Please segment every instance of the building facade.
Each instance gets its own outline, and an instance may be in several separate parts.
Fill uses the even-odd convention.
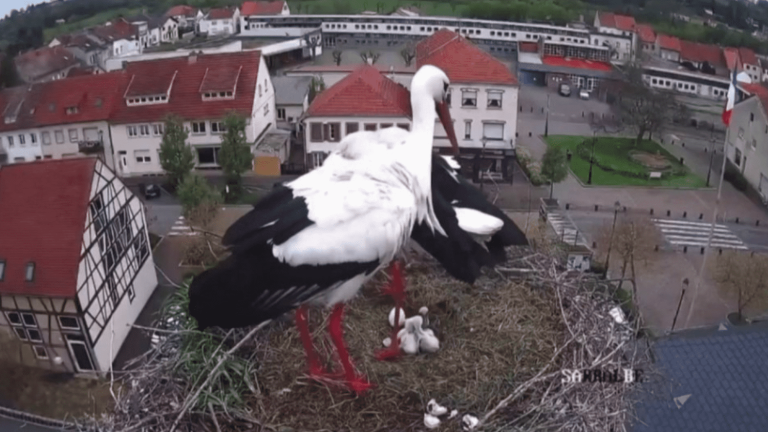
[[[241,7],[240,22],[240,33],[244,36],[259,36],[259,30],[265,26],[256,19],[252,20],[251,17],[270,16],[285,16],[290,15],[290,9],[288,3],[282,0],[274,1],[244,1]]]
[[[82,374],[102,374],[108,372],[130,329],[158,284],[150,248],[143,205],[104,164],[94,157],[66,160],[33,162],[4,167],[0,171],[0,220],[0,299],[0,331],[5,331],[21,342],[17,360],[23,364]],[[29,193],[34,193],[38,202],[45,202],[56,208],[56,212],[37,207],[29,198]]]
[[[759,84],[742,86],[752,96],[735,105],[728,128],[728,139],[726,153],[728,160],[739,170],[751,187],[758,191],[764,200],[768,198],[768,116],[765,111],[768,101],[768,90]]]
[[[210,36],[232,35],[238,33],[240,25],[240,14],[238,8],[216,8],[209,11],[198,23],[198,33]]]

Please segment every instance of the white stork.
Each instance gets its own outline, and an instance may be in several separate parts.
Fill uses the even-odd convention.
[[[273,319],[296,308],[296,322],[307,354],[310,376],[320,379],[330,376],[321,366],[307,327],[306,304],[333,306],[329,329],[340,358],[347,387],[358,394],[371,387],[364,377],[357,374],[348,354],[343,338],[341,323],[344,306],[377,271],[389,264],[408,239],[416,222],[442,232],[432,207],[431,196],[431,177],[432,147],[435,121],[438,116],[451,137],[452,145],[458,147],[445,98],[449,82],[444,72],[433,66],[424,66],[414,75],[411,96],[414,129],[402,137],[405,141],[398,149],[373,157],[352,157],[343,151],[348,142],[361,138],[373,142],[381,138],[379,132],[359,132],[344,139],[334,163],[326,164],[284,185],[278,185],[249,212],[233,224],[224,235],[222,243],[230,248],[231,255],[215,267],[200,274],[191,282],[189,310],[201,329],[213,326],[228,328],[249,326]]]

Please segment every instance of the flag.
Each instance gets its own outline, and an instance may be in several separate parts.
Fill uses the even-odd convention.
[[[722,120],[725,125],[728,126],[730,122],[732,111],[734,106],[738,101],[737,79],[737,75],[735,71],[731,75],[731,81],[727,95],[726,104],[724,110],[722,114]]]

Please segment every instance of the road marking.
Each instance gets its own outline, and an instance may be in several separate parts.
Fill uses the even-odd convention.
[[[566,219],[561,215],[557,213],[549,213],[547,216],[547,220],[554,230],[559,240],[566,244],[575,245],[573,244],[587,246],[587,243],[582,234],[574,226],[572,222]]]
[[[167,234],[170,236],[183,236],[181,235],[190,236],[196,236],[200,234],[199,232],[195,232],[187,225],[183,216],[179,216],[179,218],[175,221],[173,226],[171,227],[171,231]]]
[[[653,219],[654,223],[664,236],[667,242],[673,245],[678,246],[706,247],[710,234],[712,235],[710,246],[717,248],[726,248],[744,250],[749,250],[744,242],[725,225],[719,224],[715,224],[715,228],[712,232],[712,224],[708,223],[666,219]]]

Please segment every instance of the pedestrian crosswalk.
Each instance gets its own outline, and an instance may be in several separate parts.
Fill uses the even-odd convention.
[[[673,245],[683,246],[706,247],[712,224],[711,223],[666,219],[653,219],[654,224],[659,228],[668,242]],[[711,244],[712,247],[745,250],[749,249],[744,242],[725,225],[721,224],[716,224],[712,237]]]
[[[572,222],[558,213],[547,213],[547,220],[556,233],[560,241],[566,244],[587,246],[588,244],[581,233],[577,230]]]
[[[171,228],[171,230],[168,235],[171,236],[194,236],[199,235],[199,232],[195,232],[191,230],[191,229],[187,224],[183,216],[179,216],[179,217]]]

